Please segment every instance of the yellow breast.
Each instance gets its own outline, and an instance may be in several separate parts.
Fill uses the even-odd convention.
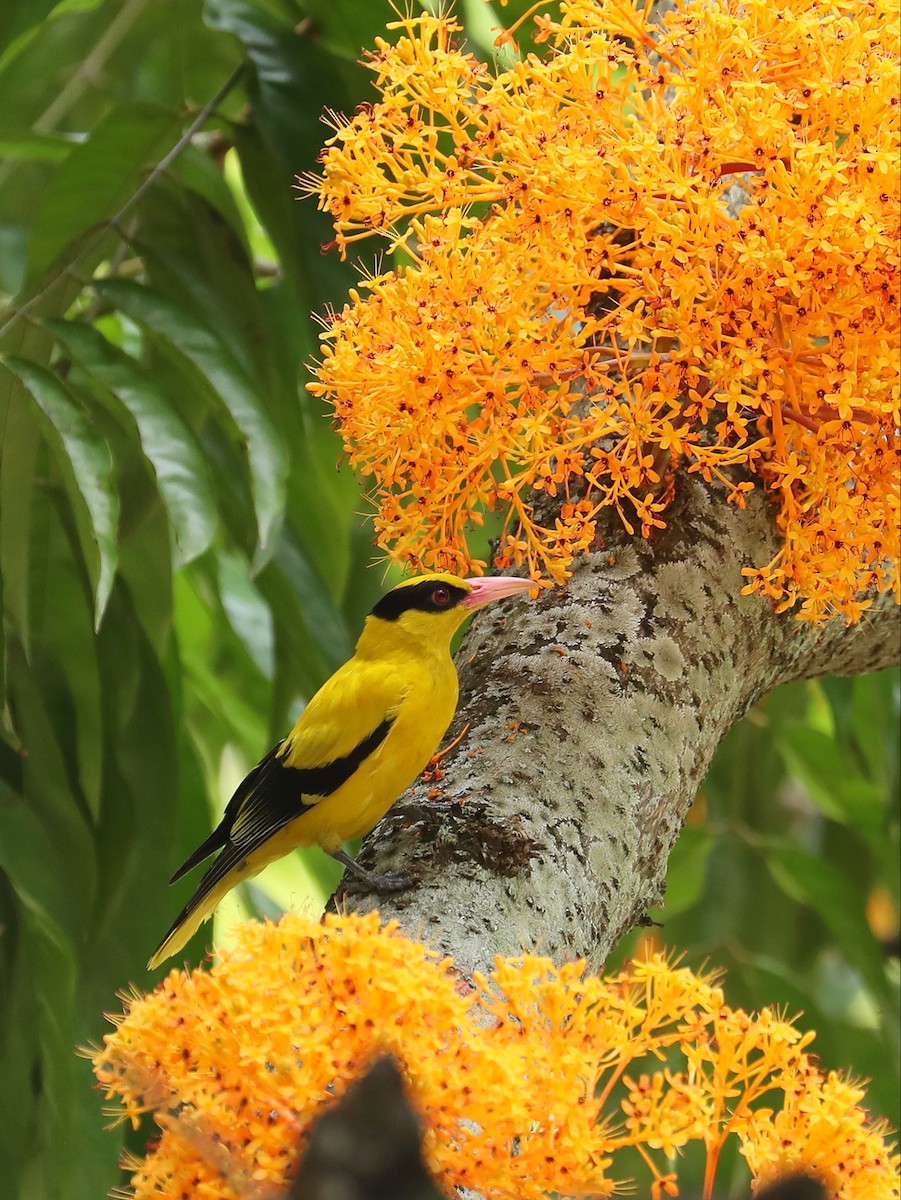
[[[332,707],[347,720],[348,713],[353,714],[354,737],[358,742],[387,717],[392,724],[383,742],[360,764],[351,777],[330,795],[318,800],[276,834],[266,853],[277,857],[293,846],[317,845],[331,852],[345,840],[363,836],[375,826],[401,793],[414,781],[436,751],[456,709],[458,690],[456,671],[448,651],[411,654],[403,645],[391,653],[380,645],[377,660],[367,661],[366,654],[355,656],[353,670],[332,677],[325,712],[323,702],[307,710],[297,728],[284,762],[290,766],[317,766],[309,759]]]

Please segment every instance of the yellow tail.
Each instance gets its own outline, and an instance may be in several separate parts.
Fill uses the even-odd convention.
[[[204,894],[201,887],[175,921],[167,934],[148,962],[147,969],[154,970],[168,958],[181,950],[198,930],[203,923],[209,919],[220,902],[238,881],[231,873]]]

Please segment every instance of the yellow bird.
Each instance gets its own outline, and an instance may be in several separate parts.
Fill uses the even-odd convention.
[[[458,699],[458,680],[449,649],[453,635],[472,610],[498,599],[527,591],[534,585],[528,580],[504,576],[468,579],[438,573],[407,579],[381,598],[367,618],[353,657],[332,675],[310,701],[291,731],[248,775],[231,797],[220,824],[172,876],[172,884],[213,853],[220,852],[149,962],[149,970],[181,950],[230,889],[296,847],[319,846],[375,888],[390,886],[392,878],[369,875],[341,847],[342,842],[368,833],[428,763],[452,719]]]

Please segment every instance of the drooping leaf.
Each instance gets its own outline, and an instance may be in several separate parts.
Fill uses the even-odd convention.
[[[40,817],[29,805],[24,797],[11,794],[0,781],[0,866],[10,883],[24,912],[28,913],[35,931],[70,954],[74,954],[75,930],[71,920],[71,901],[68,891],[70,874],[64,846],[53,837],[50,829],[42,824]]]
[[[34,982],[29,966],[27,940],[20,935],[21,917],[16,908],[17,898],[4,880],[3,891],[10,895],[10,903],[4,906],[4,961],[3,986],[0,994],[0,1108],[5,1118],[0,1124],[0,1181],[11,1181],[16,1178],[23,1148],[33,1146],[38,1138],[37,1096],[34,1081],[41,1054],[41,1040],[33,1019],[35,1007]],[[0,821],[5,806],[12,801],[4,783],[0,783]]]
[[[60,162],[71,152],[71,143],[64,139],[28,133],[24,133],[18,136],[8,136],[0,137],[0,159],[10,162],[37,161]]]
[[[189,313],[152,290],[123,281],[110,281],[97,287],[99,294],[129,316],[167,340],[193,363],[215,389],[245,441],[251,474],[260,547],[270,549],[283,517],[288,460],[285,448],[253,384],[216,335]]]
[[[85,571],[78,536],[60,495],[60,485],[55,479],[50,495],[35,497],[36,514],[30,590],[33,610],[34,649],[31,658],[31,674],[56,735],[66,770],[71,806],[89,814],[88,826],[97,816],[101,802],[105,746],[92,591]]]
[[[137,209],[134,245],[144,264],[144,285],[189,314],[207,330],[213,331],[224,348],[265,399],[272,385],[269,362],[270,338],[261,308],[259,285],[245,239],[236,238],[230,225],[204,197],[166,178],[158,181]]]
[[[7,617],[24,645],[28,646],[30,639],[30,620],[28,600],[28,562],[30,546],[28,533],[31,519],[31,500],[40,434],[38,417],[32,410],[20,381],[0,364],[0,522],[0,576],[3,582],[3,602]]]
[[[267,724],[268,681],[227,618],[218,588],[219,578],[214,561],[207,560],[176,576],[174,617],[181,651],[182,670],[190,681],[191,719],[203,724],[203,737],[216,745],[214,750],[205,747],[204,754],[212,777],[219,771],[218,756],[226,744],[235,744],[248,759],[248,770],[270,747]],[[218,784],[210,790],[218,795]]]
[[[118,749],[108,772],[108,786],[96,829],[99,898],[88,956],[92,979],[85,984],[87,1010],[108,1011],[109,998],[123,979],[139,977],[148,956],[169,921],[173,901],[167,885],[176,857],[176,813],[179,799],[178,714],[165,670],[170,664],[160,662],[138,621],[133,604],[126,601],[113,606],[100,634],[109,735]]]
[[[845,957],[861,974],[874,996],[882,1002],[891,1002],[891,989],[888,984],[883,953],[867,922],[861,897],[838,866],[791,845],[771,844],[766,849],[766,863],[773,877],[786,894],[810,906],[826,924]]]
[[[275,243],[282,249],[285,239],[293,239],[294,250],[286,260],[307,309],[329,302],[340,305],[350,281],[346,264],[341,264],[335,255],[323,255],[320,248],[334,237],[332,225],[311,201],[294,203],[296,175],[314,168],[326,135],[320,119],[325,103],[345,112],[374,97],[368,72],[356,62],[364,48],[373,44],[369,31],[353,27],[374,22],[383,30],[384,23],[377,5],[331,8],[326,21],[335,37],[307,36],[294,25],[262,14],[249,0],[208,0],[205,10],[207,22],[238,37],[255,70],[249,86],[253,115],[253,125],[235,138],[252,200]],[[288,197],[293,202],[286,207],[282,198]]]
[[[20,646],[14,643],[9,650],[9,684],[15,699],[16,728],[23,746],[21,794],[27,806],[29,824],[21,835],[35,828],[55,845],[55,858],[66,864],[54,889],[43,874],[40,890],[47,913],[48,938],[63,937],[73,950],[82,943],[88,924],[96,880],[89,815],[73,785],[72,742],[59,698],[65,682],[57,666],[44,653],[27,660]],[[34,879],[34,873],[46,870],[46,854],[44,864],[21,864],[22,879]]]
[[[91,424],[86,414],[75,402],[57,376],[45,368],[23,359],[11,358],[6,363],[22,380],[47,420],[55,450],[76,515],[85,561],[93,586],[95,609],[95,623],[99,625],[110,593],[117,563],[117,537],[119,506],[110,449],[105,439]]]
[[[120,556],[119,575],[126,585],[133,605],[136,618],[159,659],[163,659],[170,646],[172,631],[172,577],[171,532],[167,510],[157,490],[143,472],[139,472],[124,493],[119,552]]]
[[[267,679],[271,679],[274,671],[274,634],[272,613],[255,585],[248,576],[246,562],[234,555],[221,553],[217,559],[219,591],[224,609],[235,632],[241,639],[254,662],[260,671]]]
[[[19,32],[9,43],[0,58],[0,75],[33,40],[41,34],[47,32],[47,27],[58,18],[89,11],[100,4],[103,0],[59,0],[55,3],[51,0],[39,0],[39,4],[31,0],[22,0],[16,5],[14,0],[9,8],[18,7],[18,13],[9,12],[8,18],[14,29],[18,26]]]
[[[217,526],[216,506],[206,465],[195,438],[150,377],[134,359],[115,348],[94,329],[79,322],[51,321],[48,326],[87,374],[108,389],[135,423],[144,455],[151,466],[172,523],[180,562],[189,562],[210,546]]]
[[[386,13],[378,3],[362,4],[355,0],[304,0],[303,8],[311,21],[316,40],[331,54],[345,59],[355,65],[364,48],[373,46],[377,36],[384,36]],[[289,15],[271,9],[264,21],[257,5],[250,0],[212,0],[207,6],[208,19],[218,27],[231,29],[254,47],[254,59],[262,58],[261,45],[281,34],[285,39],[294,34],[298,41],[303,41],[303,30],[297,30],[298,22]],[[270,60],[262,59],[268,67]]]
[[[664,922],[695,905],[703,895],[706,884],[706,870],[708,858],[715,847],[715,841],[710,831],[688,825],[682,832],[671,855],[667,871],[665,898],[662,911]]]
[[[204,200],[208,206],[227,222],[230,231],[241,244],[245,252],[249,254],[249,241],[248,232],[234,195],[226,182],[221,163],[210,154],[194,146],[188,146],[178,159],[175,168],[179,179],[185,186]]]
[[[313,566],[294,538],[286,537],[280,545],[276,560],[280,571],[290,584],[304,614],[306,623],[315,633],[315,641],[330,674],[352,654],[353,642],[340,616],[334,600]]]
[[[901,744],[901,689],[896,671],[888,670],[854,678],[851,684],[850,738],[854,751],[862,761],[871,779],[883,790],[886,797],[895,797],[899,794],[898,778]]]
[[[74,146],[60,167],[42,199],[30,231],[27,282],[33,282],[41,277],[62,252],[74,242],[90,237],[134,192],[148,163],[153,164],[177,138],[180,126],[169,112],[147,105],[135,104],[112,109],[97,125],[86,142]]]
[[[834,738],[802,724],[789,724],[780,731],[778,743],[796,775],[803,779],[812,798],[831,819],[852,825],[872,835],[877,834],[882,825],[884,804],[880,788],[863,774],[859,766]]]

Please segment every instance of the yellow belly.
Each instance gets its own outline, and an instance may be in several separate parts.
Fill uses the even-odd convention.
[[[416,702],[402,705],[387,737],[344,784],[329,796],[319,800],[282,829],[262,848],[267,862],[273,861],[295,847],[318,845],[327,851],[335,851],[344,841],[365,835],[378,823],[402,792],[414,782],[438,747],[456,708],[456,690],[444,687],[417,698]],[[254,868],[259,870],[259,860],[255,854]]]

